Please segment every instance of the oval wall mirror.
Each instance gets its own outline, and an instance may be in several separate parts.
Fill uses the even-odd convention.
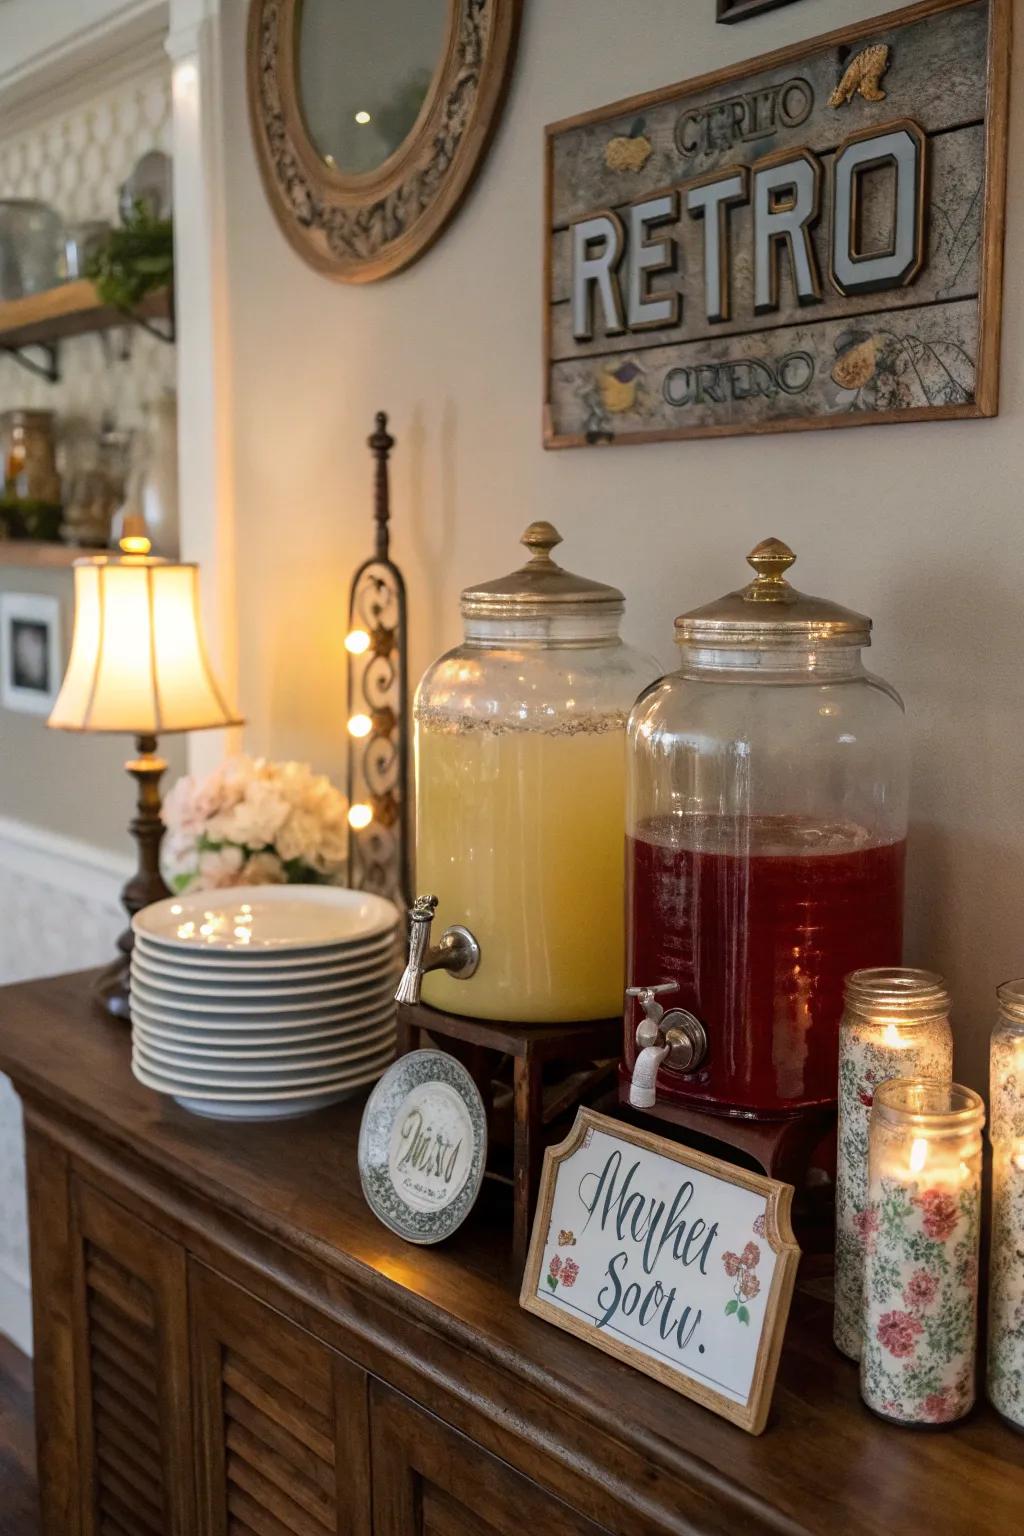
[[[252,0],[249,21],[249,105],[259,164],[270,203],[289,242],[316,269],[343,281],[366,282],[394,273],[420,256],[452,217],[479,166],[497,120],[514,52],[522,0]]]

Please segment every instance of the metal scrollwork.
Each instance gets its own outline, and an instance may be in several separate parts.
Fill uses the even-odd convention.
[[[349,885],[388,897],[402,907],[408,906],[410,888],[408,818],[408,690],[406,652],[407,621],[405,584],[401,572],[389,557],[389,502],[388,459],[395,441],[387,431],[387,416],[379,411],[368,445],[375,456],[375,551],[356,571],[351,585],[348,635],[366,636],[363,650],[348,649],[348,686],[350,733],[348,757],[349,833]],[[352,734],[351,721],[358,718],[365,735]]]

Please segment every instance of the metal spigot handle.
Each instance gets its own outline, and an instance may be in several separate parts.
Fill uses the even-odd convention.
[[[398,1003],[419,1004],[422,976],[431,970],[444,969],[455,979],[467,979],[476,973],[480,959],[480,947],[474,935],[462,925],[454,925],[445,930],[438,945],[429,946],[432,923],[438,904],[438,897],[425,895],[417,898],[410,912],[410,932],[408,961],[395,994]]]
[[[642,1049],[657,1042],[660,1028],[665,1010],[657,1000],[658,996],[677,991],[679,986],[674,980],[647,986],[633,986],[626,989],[626,997],[635,997],[640,1001],[644,1016],[637,1028],[636,1039],[638,1046]]]

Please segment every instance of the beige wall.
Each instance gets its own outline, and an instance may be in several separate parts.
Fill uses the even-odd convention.
[[[980,1083],[995,982],[1024,971],[1021,596],[1024,387],[1022,383],[1024,204],[1010,200],[1001,419],[549,454],[540,447],[541,148],[544,123],[645,88],[656,87],[885,10],[869,0],[806,0],[731,29],[713,24],[714,0],[528,0],[519,61],[502,126],[471,201],[434,250],[406,274],[366,288],[335,286],[306,267],[281,237],[263,197],[250,148],[244,94],[244,0],[227,0],[228,210],[242,699],[251,749],[308,758],[339,775],[343,767],[343,628],[347,580],[369,539],[370,467],[364,443],[375,408],[388,408],[399,443],[395,459],[396,552],[410,579],[414,676],[458,635],[457,594],[463,584],[510,568],[524,524],[543,515],[560,525],[567,564],[625,587],[629,637],[671,662],[672,616],[739,583],[745,551],[767,533],[784,537],[800,551],[799,584],[873,614],[878,630],[873,664],[903,690],[911,714],[915,754],[908,959],[945,969],[956,988],[961,1074]],[[1020,49],[1012,121],[1011,190],[1024,164],[1024,43]]]

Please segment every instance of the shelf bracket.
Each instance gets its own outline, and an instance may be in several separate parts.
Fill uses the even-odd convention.
[[[60,378],[59,353],[57,345],[43,342],[27,343],[24,347],[12,346],[4,346],[1,350],[29,372],[52,383],[58,382]],[[45,360],[41,361],[29,354],[28,347],[43,354]]]

